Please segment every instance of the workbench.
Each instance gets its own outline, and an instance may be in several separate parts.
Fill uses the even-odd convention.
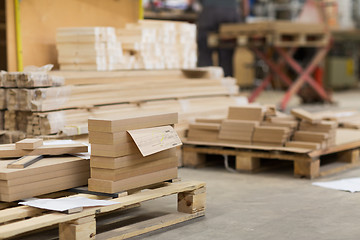
[[[315,80],[312,76],[313,73],[326,56],[331,46],[330,34],[326,33],[323,25],[319,24],[297,23],[282,21],[277,21],[273,22],[261,22],[244,24],[240,23],[222,24],[217,34],[210,34],[208,38],[208,44],[210,47],[225,48],[233,48],[238,46],[247,47],[253,51],[258,58],[264,61],[270,70],[262,82],[252,93],[249,97],[249,102],[253,102],[262,91],[270,84],[272,79],[277,76],[282,80],[287,87],[287,91],[284,96],[280,104],[280,109],[285,109],[291,97],[298,92],[305,83],[308,83],[325,102],[331,102],[331,98],[326,92],[320,83]],[[316,52],[309,64],[304,68],[292,57],[297,49],[302,47],[311,48],[315,48]],[[283,70],[285,65],[289,65],[298,74],[298,78],[294,80],[289,77]],[[270,55],[269,52],[276,53]],[[277,55],[277,60],[273,57]]]

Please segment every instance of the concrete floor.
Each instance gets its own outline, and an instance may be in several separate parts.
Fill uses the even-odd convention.
[[[359,193],[351,193],[311,186],[311,180],[293,178],[291,167],[278,170],[269,170],[265,172],[255,174],[235,173],[228,172],[222,166],[199,169],[189,169],[185,168],[179,169],[179,174],[183,181],[190,180],[199,180],[207,183],[207,208],[205,217],[161,230],[135,238],[136,239],[154,239],[158,240],[181,239],[236,239],[247,240],[274,239],[278,240],[282,239],[301,240],[307,239],[326,240],[351,240],[360,239],[360,229],[358,223],[360,216],[359,204],[360,198]],[[335,94],[334,99],[338,102],[338,106],[326,106],[322,105],[310,106],[304,106],[308,109],[313,110],[328,108],[352,108],[360,110],[359,91],[348,91]],[[166,209],[175,208],[176,204],[175,196],[143,204],[143,208],[148,210],[157,208]],[[325,181],[360,176],[360,169],[353,169],[328,177],[320,178],[315,181]],[[280,93],[268,92],[259,97],[259,102],[276,103],[282,98]],[[289,107],[298,106],[298,98],[294,98]]]

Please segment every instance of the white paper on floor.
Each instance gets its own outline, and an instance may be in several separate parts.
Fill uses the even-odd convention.
[[[98,200],[90,199],[82,197],[67,197],[69,198],[51,199],[32,199],[22,202],[18,204],[44,209],[56,211],[64,211],[81,207],[107,206],[110,205],[116,204],[116,202],[109,201],[105,200]]]
[[[339,190],[352,192],[352,193],[360,191],[360,178],[349,178],[347,179],[343,179],[334,181],[324,182],[315,182],[311,184],[317,186],[333,189]]]

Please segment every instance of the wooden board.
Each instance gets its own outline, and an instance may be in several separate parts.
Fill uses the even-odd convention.
[[[290,113],[296,117],[309,122],[313,124],[320,123],[321,121],[321,119],[315,117],[310,113],[302,109],[292,109]]]
[[[228,119],[235,120],[257,121],[261,121],[263,118],[263,108],[260,106],[242,106],[238,107],[231,107],[229,108]]]
[[[25,168],[38,161],[42,159],[44,157],[41,155],[35,155],[33,156],[25,156],[7,165],[7,169],[8,168],[20,169]]]
[[[310,149],[306,149],[289,147],[275,147],[256,145],[247,145],[237,144],[222,142],[206,142],[206,140],[202,141],[189,141],[185,140],[183,144],[202,145],[215,146],[228,147],[232,147],[242,149],[249,149],[269,151],[275,150],[277,151],[307,154],[311,157],[319,157],[319,156],[332,153],[360,147],[360,131],[351,129],[336,129],[336,144],[328,148],[319,150],[311,151]]]
[[[127,167],[116,169],[91,168],[91,178],[98,179],[113,181],[117,181],[134,177],[151,173],[156,173],[156,172],[172,168],[176,168],[178,165],[178,161],[177,157],[171,157],[169,158],[159,159],[152,161],[139,164]]]
[[[33,176],[38,174],[42,174],[47,172],[58,171],[70,168],[84,167],[84,164],[89,164],[89,160],[77,157],[48,157],[24,169],[10,169],[6,167],[9,163],[13,162],[13,160],[0,160],[0,180],[5,180],[18,179]]]
[[[21,150],[21,149],[26,150],[32,150],[43,145],[43,140],[41,139],[32,139],[29,138],[22,140],[16,143],[16,149]]]
[[[89,143],[94,144],[113,145],[121,144],[124,143],[131,142],[132,140],[131,136],[125,131],[110,133],[100,132],[90,131],[89,134]]]
[[[91,144],[91,155],[93,156],[108,157],[119,157],[139,153],[139,151],[137,147],[134,142],[127,142],[129,143],[124,143],[116,145],[109,145],[95,144]]]
[[[134,117],[125,117],[116,119],[116,116],[112,119],[89,119],[88,124],[89,131],[110,132],[114,132],[137,129],[160,126],[176,124],[178,121],[178,113],[167,113],[169,114],[145,115]]]
[[[89,190],[92,191],[107,193],[114,193],[119,192],[152,184],[177,178],[177,168],[170,169],[154,172],[146,174],[117,181],[116,182],[107,180],[103,180],[91,178],[88,181]]]
[[[16,149],[15,144],[6,144],[0,145],[0,158],[12,158],[21,157],[27,155],[57,155],[70,154],[88,152],[88,146],[84,144],[80,143],[74,143],[74,144],[52,145],[44,145],[33,150],[20,150]]]
[[[21,23],[20,24],[22,40],[23,58],[23,62],[24,66],[31,65],[41,66],[50,63],[57,64],[57,54],[55,46],[55,35],[57,27],[97,26],[107,26],[122,27],[129,22],[137,22],[139,11],[138,1],[130,0],[115,1],[111,0],[100,1],[94,0],[80,0],[76,1],[68,0],[55,0],[51,1],[43,0],[31,0],[27,1],[19,1]],[[8,71],[16,71],[16,49],[14,17],[14,1],[10,0],[6,0],[7,47],[8,67]]]
[[[145,157],[143,157],[140,153],[121,157],[114,158],[110,157],[105,157],[91,156],[90,166],[93,168],[110,169],[117,169],[126,167],[130,167],[134,165],[140,164],[142,163],[151,162],[157,159],[167,158],[172,156],[176,156],[176,148],[167,150]]]
[[[8,187],[26,184],[32,182],[36,182],[48,179],[65,176],[69,175],[73,175],[80,172],[85,171],[91,172],[90,171],[90,169],[88,161],[85,161],[81,163],[83,164],[72,165],[68,165],[63,169],[39,173],[35,175],[26,176],[24,177],[20,177],[8,180],[0,180],[0,187]]]

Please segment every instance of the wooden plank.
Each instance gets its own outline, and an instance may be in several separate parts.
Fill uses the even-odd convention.
[[[262,121],[263,117],[263,108],[260,106],[242,106],[240,107],[229,107],[228,119],[237,120],[257,121]]]
[[[311,157],[310,159],[306,154],[296,154],[280,152],[274,151],[276,152],[262,151],[252,151],[244,150],[246,151],[241,151],[238,149],[229,149],[202,147],[195,147],[187,145],[186,144],[183,148],[184,153],[187,152],[192,152],[210,154],[225,155],[238,156],[245,157],[264,158],[273,159],[286,160],[295,161],[293,160],[311,161]]]
[[[286,142],[285,147],[289,147],[302,148],[315,150],[320,149],[320,145],[319,143],[315,143],[300,141],[288,141],[290,142]]]
[[[113,181],[105,180],[90,178],[88,182],[89,190],[92,191],[108,193],[114,193],[119,192],[152,184],[177,178],[177,168],[173,168],[171,169],[162,170],[155,172],[153,172],[146,174],[125,179],[117,181]]]
[[[47,158],[43,161],[40,161],[24,169],[10,169],[5,167],[14,160],[0,160],[0,180],[11,180],[20,181],[21,178],[34,177],[45,173],[59,171],[71,168],[75,168],[76,169],[82,167],[83,169],[87,165],[89,160],[77,157],[73,157],[69,156],[70,157],[53,157]]]
[[[78,219],[83,217],[90,216],[94,215],[99,212],[104,213],[113,211],[117,209],[121,209],[127,206],[162,197],[168,196],[176,193],[195,190],[205,186],[205,183],[199,182],[191,181],[193,182],[186,182],[172,183],[167,186],[158,189],[154,189],[149,191],[140,192],[135,194],[111,200],[109,200],[118,203],[113,205],[102,207],[93,207],[85,209],[83,212],[67,215],[60,213],[52,213],[44,215],[34,218],[25,220],[20,222],[16,222],[5,225],[0,226],[0,236],[3,238],[7,238],[18,235],[22,233],[53,225]]]
[[[131,166],[123,168],[113,169],[91,168],[91,177],[97,179],[109,180],[113,181],[117,181],[150,173],[177,167],[178,165],[178,157],[169,157],[171,158],[160,159]]]
[[[136,154],[140,152],[135,143],[133,142],[129,142],[127,143],[120,144],[114,145],[109,145],[95,144],[91,144],[91,155],[95,156],[108,157],[119,157],[123,156]]]
[[[132,140],[131,136],[125,131],[110,133],[100,132],[90,131],[89,134],[89,143],[94,144],[113,145],[121,144],[124,143],[131,142]]]
[[[26,206],[15,206],[17,207],[13,207],[0,211],[0,223],[4,223],[31,217],[35,217],[40,214],[45,212],[48,211],[44,209],[40,209]],[[64,196],[67,197],[84,197],[92,199],[104,200],[108,200],[108,197],[94,195],[84,194],[75,194],[77,195],[69,196]],[[46,196],[46,198],[55,198],[58,196]],[[80,220],[75,220],[75,222],[82,222],[82,220],[78,219]]]
[[[201,211],[192,214],[182,213],[181,212],[169,214],[162,216],[143,221],[144,222],[137,223],[127,226],[102,233],[96,235],[96,239],[103,240],[107,239],[111,240],[115,240],[126,239],[137,236],[153,231],[164,228],[196,218],[201,217],[205,215],[205,211]]]
[[[16,201],[22,199],[29,198],[43,194],[45,194],[56,191],[59,191],[75,187],[86,185],[88,177],[89,177],[89,172],[87,171],[88,172],[84,172],[77,174],[60,178],[57,179],[57,181],[53,181],[48,185],[44,186],[43,184],[39,184],[43,186],[37,187],[37,186],[33,189],[30,190],[32,191],[26,191],[20,190],[20,192],[12,192],[9,194],[0,194],[0,201],[7,201],[5,202]],[[58,181],[61,180],[60,182]]]
[[[128,155],[126,156],[113,158],[109,157],[105,157],[91,156],[90,166],[94,168],[111,169],[116,169],[134,166],[135,165],[153,161],[156,159],[168,158],[169,157],[176,156],[176,149],[170,149],[145,157],[143,157],[140,153],[136,154]]]
[[[88,161],[84,161],[80,164],[74,165],[76,164],[74,164],[66,166],[67,168],[59,170],[48,171],[44,171],[44,172],[32,175],[23,177],[19,176],[19,177],[8,180],[0,180],[0,187],[9,187],[26,184],[33,182],[43,181],[49,179],[63,176],[72,175],[86,170],[90,171],[89,165]]]
[[[353,163],[353,164],[342,162],[332,162],[334,163],[330,163],[323,166],[320,166],[320,171],[319,176],[322,177],[338,173],[349,169],[359,167],[360,165],[359,163]]]
[[[191,123],[190,125],[189,123],[189,128],[195,129],[212,130],[220,130],[220,124],[214,123]]]
[[[309,122],[314,124],[322,122],[321,121],[321,119],[319,118],[314,117],[312,114],[302,109],[292,109],[290,113],[296,117]]]
[[[89,119],[88,125],[89,131],[108,132],[115,132],[131,130],[136,129],[146,128],[150,127],[176,124],[178,121],[178,113],[168,113],[166,114],[148,115],[146,116],[142,115],[134,117],[128,117],[128,116],[121,118],[115,119],[117,118],[109,119]]]
[[[206,146],[228,147],[234,148],[245,149],[257,150],[270,151],[279,151],[291,153],[300,153],[304,154],[312,152],[310,151],[312,150],[296,148],[278,147],[261,146],[251,145],[246,145],[229,143],[217,142],[196,141],[188,141],[186,140],[182,142],[185,144],[191,145]],[[360,143],[357,144],[360,145]]]
[[[44,145],[37,148],[33,150],[22,150],[16,149],[15,144],[4,144],[0,146],[0,158],[12,158],[21,157],[26,155],[30,156],[37,155],[57,155],[70,154],[88,152],[88,146],[84,144],[80,143],[76,143],[72,144],[52,145]]]
[[[26,156],[19,158],[21,159],[16,160],[13,162],[7,165],[7,169],[8,168],[18,169],[25,168],[38,161],[42,159],[44,157],[41,155],[34,155],[32,156]]]
[[[21,149],[26,150],[33,150],[43,145],[43,140],[41,139],[33,139],[27,138],[20,141],[16,142],[16,149],[21,150]]]

